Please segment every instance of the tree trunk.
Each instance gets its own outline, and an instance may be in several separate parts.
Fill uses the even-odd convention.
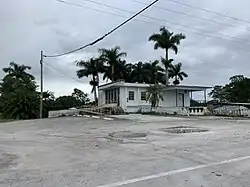
[[[111,68],[112,68],[112,80],[110,81],[114,82],[114,63]]]
[[[94,92],[94,99],[96,103],[96,106],[98,104],[97,102],[98,102],[98,98],[97,98],[97,90],[96,90],[96,86],[94,85],[94,89],[93,92]],[[95,76],[93,75],[93,80],[94,82],[96,81],[96,79]],[[95,83],[94,84],[95,84]]]
[[[168,66],[165,67],[166,75],[166,85],[169,85],[169,79]],[[165,59],[168,64],[168,49],[166,49],[166,59]]]
[[[158,69],[155,76],[155,79],[154,84],[157,84],[158,82],[157,78],[158,80]]]

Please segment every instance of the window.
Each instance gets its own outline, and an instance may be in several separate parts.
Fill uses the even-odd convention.
[[[129,100],[134,100],[134,91],[129,91]]]
[[[141,92],[141,100],[146,100],[146,92]]]

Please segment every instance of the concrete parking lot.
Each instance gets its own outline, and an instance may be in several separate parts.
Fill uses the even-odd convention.
[[[212,117],[170,117],[131,115],[118,117],[113,121],[80,117],[59,118],[30,121],[19,121],[0,124],[0,187],[18,186],[33,187],[53,187],[57,186],[66,187],[158,187],[164,186],[179,187],[240,187],[250,187],[250,121],[218,118]]]

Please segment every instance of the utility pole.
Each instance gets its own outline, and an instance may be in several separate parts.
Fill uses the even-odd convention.
[[[40,66],[40,71],[41,69],[40,76],[40,90],[41,88],[40,93],[41,91],[40,96],[40,119],[44,118],[43,117],[43,60],[44,56],[43,55],[43,51],[41,51]]]

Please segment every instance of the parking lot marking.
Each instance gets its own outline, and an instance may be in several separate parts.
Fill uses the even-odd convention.
[[[146,176],[138,178],[130,179],[125,181],[102,185],[96,187],[117,187],[122,186],[139,182],[150,180],[162,177],[169,176],[180,173],[196,170],[209,167],[222,165],[231,163],[245,160],[250,159],[250,156],[246,156],[244,157],[240,157],[232,159],[222,161],[218,162],[216,162],[204,165],[199,165],[197,166],[180,169],[170,171],[153,175]]]

